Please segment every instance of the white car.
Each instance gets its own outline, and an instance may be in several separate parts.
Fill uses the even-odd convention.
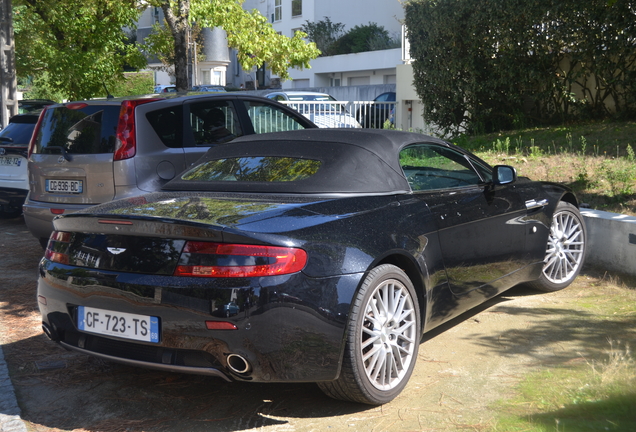
[[[29,190],[27,167],[27,148],[39,116],[39,110],[31,113],[19,114],[11,117],[10,122],[0,133],[0,218],[11,218],[19,216],[22,212],[22,206]]]
[[[265,97],[281,102],[295,109],[321,128],[361,128],[360,123],[346,110],[344,106],[329,94],[313,92],[297,91],[280,92],[268,93]]]

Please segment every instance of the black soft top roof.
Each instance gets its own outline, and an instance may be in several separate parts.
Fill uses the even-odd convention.
[[[410,187],[399,164],[399,151],[408,144],[428,142],[449,145],[442,140],[420,134],[395,131],[364,129],[307,129],[303,130],[245,136],[212,148],[198,161],[197,165],[213,160],[252,156],[265,156],[294,157],[318,160],[323,164],[317,173],[307,179],[289,182],[190,181],[185,181],[179,176],[165,185],[164,190],[280,193],[339,194],[343,193],[380,194],[410,192]]]

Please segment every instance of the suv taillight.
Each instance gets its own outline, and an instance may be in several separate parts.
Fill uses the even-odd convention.
[[[126,100],[122,102],[116,133],[116,146],[114,154],[114,161],[132,158],[136,153],[136,141],[134,111],[137,106],[146,103],[161,100],[164,98],[150,98],[146,99]]]
[[[35,127],[32,134],[31,138],[29,142],[27,157],[29,159],[33,152],[35,147],[35,143],[43,120],[43,118],[48,108],[44,107],[39,117]]]

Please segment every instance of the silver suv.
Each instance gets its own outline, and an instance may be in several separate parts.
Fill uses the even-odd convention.
[[[29,146],[28,165],[30,190],[23,208],[26,225],[44,247],[52,230],[52,220],[56,215],[78,211],[87,207],[117,199],[135,197],[145,193],[158,190],[167,182],[191,165],[212,146],[228,142],[238,136],[318,127],[296,111],[274,101],[255,96],[227,93],[220,94],[158,99],[97,100],[53,105],[43,111]]]

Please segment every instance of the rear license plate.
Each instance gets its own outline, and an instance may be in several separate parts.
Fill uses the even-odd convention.
[[[159,343],[159,321],[158,317],[149,316],[125,313],[81,306],[78,306],[78,314],[77,321],[79,330],[99,334],[124,338],[141,341]]]
[[[20,166],[23,158],[19,157],[7,156],[0,156],[0,166]]]
[[[83,184],[81,180],[46,180],[45,187],[46,192],[53,193],[66,193],[81,194],[83,191]]]

